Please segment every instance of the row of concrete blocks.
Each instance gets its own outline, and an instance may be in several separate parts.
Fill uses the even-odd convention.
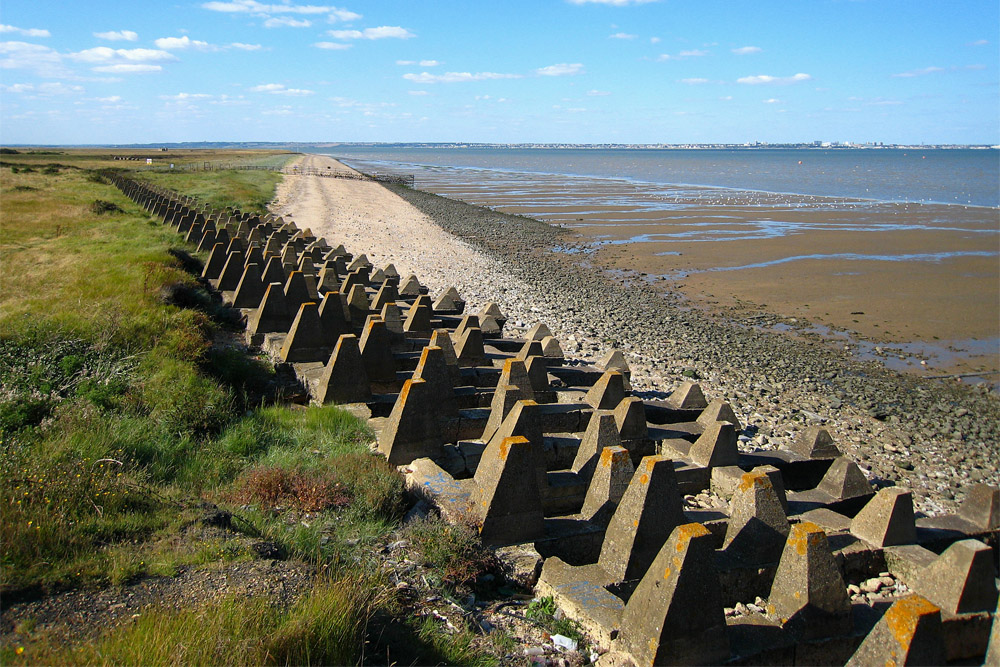
[[[320,401],[363,403],[376,415],[394,398],[390,415],[372,418],[379,431],[379,448],[393,463],[406,465],[411,484],[439,506],[444,516],[477,524],[485,543],[531,543],[546,560],[537,584],[605,645],[622,651],[638,663],[750,661],[781,662],[843,662],[853,653],[862,665],[888,650],[905,662],[921,655],[950,660],[984,655],[996,593],[994,553],[977,536],[996,546],[999,494],[986,486],[973,489],[959,516],[915,521],[909,492],[886,488],[876,495],[859,468],[841,455],[824,430],[809,430],[785,452],[740,454],[735,447],[739,421],[724,401],[707,402],[696,385],[687,385],[662,404],[628,396],[628,369],[620,355],[612,354],[597,369],[559,368],[561,350],[546,358],[540,341],[552,335],[541,325],[523,341],[494,340],[474,357],[454,353],[453,339],[473,329],[469,315],[459,321],[456,293],[434,305],[417,289],[405,318],[422,326],[384,327],[386,307],[402,300],[384,301],[378,317],[339,298],[346,323],[364,318],[361,346],[353,334],[340,333],[328,362],[298,361],[287,344],[310,319],[319,330],[303,299],[286,331],[263,332],[277,359],[292,363]],[[897,601],[862,642],[872,618],[851,607],[843,580],[887,568],[924,596]],[[707,488],[733,499],[730,514],[683,510],[681,494]],[[721,606],[759,596],[769,599],[766,617],[726,621]],[[283,295],[302,293],[303,259],[316,257],[309,249],[280,286]],[[304,248],[317,242],[287,224],[280,226],[289,236],[281,250],[284,270],[293,259],[288,243],[295,235]],[[360,278],[352,286],[379,293],[392,283],[391,265],[376,289]],[[347,283],[365,263],[332,268]],[[248,322],[259,320],[273,281],[255,309],[248,309]],[[332,255],[323,243],[323,260],[350,259],[341,247]],[[371,382],[361,347],[377,360]],[[900,626],[921,630],[917,641],[899,634]],[[234,234],[241,239],[267,223],[260,222]],[[328,337],[303,348],[322,350],[332,338]],[[879,638],[887,630],[906,650]],[[329,310],[334,288],[322,293]],[[479,436],[463,442],[463,430]],[[421,305],[429,317],[414,317]]]

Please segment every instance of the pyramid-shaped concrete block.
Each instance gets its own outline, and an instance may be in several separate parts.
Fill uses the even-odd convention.
[[[396,287],[390,284],[386,283],[379,288],[371,304],[371,310],[380,311],[387,303],[394,303],[398,301],[399,297]]]
[[[548,484],[543,452],[544,443],[538,403],[530,400],[519,400],[514,405],[495,433],[488,441],[482,457],[495,453],[503,441],[508,438],[518,436],[526,438],[532,446],[529,451],[532,463],[532,468],[535,472],[536,485],[543,499],[548,492]]]
[[[402,296],[417,296],[421,294],[421,289],[422,287],[419,281],[415,275],[411,274],[402,282],[399,288],[399,294]]]
[[[453,386],[461,386],[462,382],[461,374],[456,353],[451,338],[446,329],[437,329],[431,333],[430,345],[441,349],[451,377]]]
[[[507,318],[502,312],[496,303],[491,301],[486,303],[481,310],[477,313],[481,320],[487,316],[491,317],[499,323],[505,322]]]
[[[716,422],[707,427],[692,446],[689,452],[690,459],[698,465],[705,467],[730,466],[737,465],[739,460],[739,454],[737,446],[737,436],[734,425],[728,422]]]
[[[594,409],[607,410],[614,410],[625,397],[624,378],[621,372],[615,371],[606,371],[590,389],[583,400]]]
[[[596,410],[591,416],[579,446],[571,469],[579,475],[584,480],[589,482],[599,461],[602,452],[607,448],[620,447],[621,441],[614,413],[610,411]]]
[[[421,379],[427,381],[436,402],[439,415],[445,419],[457,418],[459,410],[451,375],[448,370],[443,350],[439,347],[428,346],[423,348],[418,364],[413,375],[414,379]]]
[[[432,305],[433,311],[447,311],[452,312],[464,310],[465,302],[461,297],[459,293],[454,286],[449,286],[438,298]]]
[[[357,337],[352,334],[345,334],[340,337],[332,354],[324,369],[319,381],[315,400],[321,404],[335,403],[340,404],[368,402],[372,397],[369,382],[361,355]]]
[[[342,335],[353,333],[338,291],[325,292],[319,307],[319,315],[324,339],[327,344],[338,341]]]
[[[461,319],[458,326],[455,329],[454,334],[454,338],[456,341],[461,339],[467,330],[471,328],[479,328],[480,326],[478,315],[465,314]]]
[[[645,404],[637,397],[625,396],[614,409],[615,422],[622,440],[645,440],[648,436],[648,428],[646,419]]]
[[[969,539],[956,542],[949,547],[929,565],[918,573],[915,581],[910,582],[911,589],[929,600],[944,611],[951,614],[961,614],[988,611],[993,611],[997,605],[998,594],[994,574],[992,550],[985,543]]]
[[[530,329],[525,336],[525,340],[534,340],[541,341],[545,338],[553,335],[548,326],[543,323],[537,323]]]
[[[525,393],[527,398],[534,400],[533,392],[525,363],[517,359],[505,359],[503,364],[498,382],[498,386],[509,385],[517,386]]]
[[[620,633],[611,648],[630,654],[637,665],[696,664],[722,664],[730,658],[730,652],[719,582],[713,565],[714,557],[711,533],[701,524],[691,523],[675,528],[627,603],[622,616]]]
[[[236,288],[233,300],[233,307],[238,308],[257,308],[264,296],[265,288],[258,264],[249,264],[245,266],[239,283]]]
[[[850,530],[852,534],[877,547],[882,547],[911,544],[916,543],[916,531],[911,491],[890,486],[879,491],[851,521]]]
[[[491,403],[490,413],[481,438],[483,442],[489,442],[498,430],[517,402],[531,399],[521,387],[515,385],[497,384]]]
[[[203,268],[202,277],[208,279],[217,279],[221,273],[222,270],[228,257],[226,253],[226,245],[223,243],[216,242],[212,248],[208,258]]]
[[[340,282],[335,267],[335,263],[327,262],[319,272],[317,288],[319,292],[323,293],[340,290]]]
[[[363,322],[370,313],[370,303],[365,288],[361,285],[355,284],[348,293],[348,308],[352,321],[357,322]]]
[[[540,341],[540,345],[542,346],[543,356],[552,359],[564,359],[564,354],[558,340],[553,336],[547,336]]]
[[[431,321],[432,309],[424,304],[415,304],[409,310],[403,324],[403,328],[404,332],[413,333],[429,333],[432,328]]]
[[[615,581],[621,582],[641,578],[675,527],[685,522],[681,498],[672,459],[657,455],[644,457],[637,468],[608,526],[602,546],[598,563]]]
[[[969,489],[959,508],[959,516],[974,525],[981,531],[994,531],[1000,529],[1000,489],[984,484],[976,484]]]
[[[270,256],[265,261],[265,266],[262,278],[265,285],[273,283],[279,283],[283,286],[288,278],[282,266],[279,258],[275,256]]]
[[[808,459],[835,459],[843,455],[835,444],[832,437],[826,429],[818,426],[811,426],[802,431],[788,446],[788,450]]]
[[[599,370],[606,371],[613,370],[618,371],[626,375],[630,375],[630,368],[623,354],[620,350],[611,350],[601,357],[595,365]]]
[[[845,500],[874,494],[874,490],[862,471],[855,462],[845,457],[841,457],[834,460],[816,488],[837,500]]]
[[[601,452],[591,478],[580,514],[585,519],[597,525],[607,527],[633,476],[634,468],[628,450],[621,447],[605,447]]]
[[[379,314],[379,318],[384,322],[387,329],[392,337],[402,338],[403,334],[403,315],[397,303],[387,303],[382,308]]]
[[[533,445],[523,436],[506,437],[495,446],[484,451],[475,475],[475,489],[470,497],[471,513],[479,528],[480,537],[485,544],[508,544],[535,540],[544,536],[544,519],[540,493],[536,483],[535,468],[537,464]]]
[[[353,271],[357,269],[366,268],[371,267],[371,263],[365,254],[362,254],[357,257],[353,259],[347,267],[349,271]]]
[[[786,514],[771,480],[765,472],[757,470],[744,474],[736,488],[731,502],[730,517],[723,545],[726,554],[747,565],[762,565],[779,561],[789,532],[789,525]]]
[[[303,273],[299,271],[291,271],[284,287],[285,298],[291,313],[297,313],[302,304],[313,300],[312,296]]]
[[[496,337],[502,335],[502,322],[489,315],[480,316],[480,329],[484,335],[492,336]]]
[[[530,357],[535,356],[544,357],[544,352],[540,341],[531,340],[527,340],[519,350],[515,358],[525,362]]]
[[[486,356],[482,333],[479,328],[469,328],[464,333],[456,346],[456,356],[461,367],[473,367],[485,362]]]
[[[440,427],[440,421],[437,415],[435,399],[427,382],[423,380],[406,380],[385,426],[379,436],[378,449],[392,465],[405,465],[418,458],[439,456],[443,444]]]
[[[701,412],[696,421],[704,427],[706,427],[718,421],[726,421],[732,423],[736,431],[741,431],[742,427],[740,422],[732,408],[724,399],[718,398],[710,402],[708,406]]]
[[[814,523],[805,521],[791,526],[772,584],[768,600],[768,613],[779,618],[786,629],[798,636],[811,639],[852,634],[853,626],[850,598],[824,531]]]
[[[873,665],[892,665],[900,667],[907,665],[945,665],[945,648],[940,609],[921,596],[913,595],[895,601],[869,633],[847,663],[845,667],[869,667]]]
[[[550,390],[551,388],[549,383],[547,366],[544,357],[536,356],[529,356],[524,361],[532,390],[536,395]]]
[[[361,353],[370,382],[391,383],[396,380],[396,364],[392,352],[388,330],[381,319],[369,319],[365,326],[360,343]]]
[[[703,410],[709,405],[700,387],[700,385],[694,382],[687,381],[671,393],[667,400],[668,404],[675,409],[692,410]]]
[[[285,332],[291,327],[292,319],[281,283],[271,283],[267,288],[260,305],[251,314],[248,319],[247,332],[252,335],[258,335],[268,333]]]
[[[236,289],[243,274],[245,263],[245,256],[243,252],[236,251],[230,253],[222,270],[219,277],[216,289],[220,291],[230,291]]]
[[[285,338],[279,352],[280,359],[285,362],[319,361],[325,359],[330,350],[325,338],[316,302],[306,302],[301,305]]]

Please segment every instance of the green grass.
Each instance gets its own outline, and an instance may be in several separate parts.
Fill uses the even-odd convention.
[[[237,207],[244,211],[265,212],[269,201],[273,198],[274,189],[283,177],[280,173],[264,171],[221,170],[212,172],[182,171],[165,172],[161,171],[144,173],[140,176],[146,182],[192,196],[214,208]],[[269,161],[286,162],[292,156],[278,156]]]

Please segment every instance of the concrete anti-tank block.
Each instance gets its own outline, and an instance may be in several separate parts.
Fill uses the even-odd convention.
[[[580,514],[585,519],[603,527],[608,525],[633,476],[634,468],[627,449],[612,446],[603,448],[594,469]]]
[[[609,411],[598,411],[594,412],[589,421],[579,446],[571,469],[586,481],[590,481],[603,451],[607,448],[621,446],[621,440],[618,430],[614,413]]]
[[[890,486],[879,491],[852,520],[850,530],[852,534],[878,547],[912,544],[916,542],[916,532],[911,491]]]
[[[731,504],[730,518],[723,545],[725,553],[743,563],[761,565],[778,561],[782,553],[789,530],[787,517],[769,476],[764,471],[753,471],[743,475],[735,490]]]
[[[626,395],[623,375],[617,371],[606,371],[587,393],[584,399],[586,403],[595,409],[606,410],[614,410]]]
[[[995,610],[998,596],[994,574],[992,550],[985,544],[976,540],[962,540],[950,546],[928,566],[918,573],[914,581],[909,582],[912,590],[925,597],[944,611],[951,614],[960,614]]]
[[[718,421],[726,421],[732,423],[736,431],[742,431],[741,423],[727,401],[718,397],[712,401],[701,413],[696,420],[698,424],[707,427]]]
[[[737,465],[739,458],[739,454],[737,446],[737,436],[734,425],[728,422],[716,422],[706,428],[702,434],[690,448],[689,455],[693,462],[704,467],[727,466]]]
[[[832,437],[827,430],[817,426],[811,426],[802,431],[799,436],[788,445],[787,449],[807,459],[833,459],[843,456],[835,444]]]
[[[687,381],[670,394],[666,402],[671,408],[682,410],[703,410],[708,407],[708,403],[699,385],[694,382]]]
[[[638,665],[685,664],[721,664],[729,659],[730,652],[718,578],[714,570],[711,533],[701,524],[685,524],[674,529],[626,605],[622,614],[621,631],[611,648],[629,653]]]
[[[534,446],[525,437],[515,436],[506,438],[484,451],[475,475],[475,489],[470,497],[471,511],[479,527],[480,537],[485,544],[509,544],[538,539],[544,536],[544,520],[540,493],[535,480],[536,457],[532,451]]]
[[[872,665],[945,665],[945,652],[940,609],[921,596],[914,595],[895,601],[867,636],[847,663],[846,667],[868,667]]]
[[[334,403],[343,404],[369,401],[372,397],[369,381],[363,363],[357,337],[351,333],[340,336],[333,352],[320,377],[315,400],[321,404]]]
[[[379,436],[378,449],[392,465],[405,465],[418,458],[435,456],[439,454],[443,445],[439,421],[434,406],[435,399],[427,382],[423,380],[406,380],[385,426]]]
[[[984,484],[976,484],[970,488],[959,508],[959,516],[973,524],[979,529],[985,531],[992,531],[1000,529],[1000,489]]]

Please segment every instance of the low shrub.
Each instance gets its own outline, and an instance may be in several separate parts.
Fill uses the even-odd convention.
[[[262,509],[292,508],[306,512],[316,512],[348,505],[351,501],[351,496],[344,486],[338,481],[332,470],[325,471],[296,468],[291,470],[272,466],[264,466],[248,470],[237,481],[237,489],[233,496],[236,501],[247,504],[256,504]]]
[[[89,207],[90,211],[95,214],[100,215],[108,213],[124,213],[124,210],[115,203],[98,199],[91,203]],[[48,167],[43,173],[59,173],[57,169],[53,172],[48,171],[52,167]]]
[[[425,565],[432,567],[440,572],[444,583],[451,586],[471,583],[481,575],[497,569],[496,557],[483,546],[476,531],[469,526],[458,524],[451,524],[438,517],[433,516],[411,523],[403,533],[420,553]]]

